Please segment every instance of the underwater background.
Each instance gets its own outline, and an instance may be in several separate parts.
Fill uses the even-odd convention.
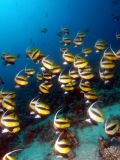
[[[116,32],[119,32],[120,22],[115,20],[111,15],[119,15],[119,5],[114,5],[111,0],[101,1],[97,0],[91,0],[93,1],[85,0],[75,0],[73,3],[73,0],[51,0],[50,2],[46,0],[41,0],[19,1],[5,0],[0,2],[0,46],[0,52],[7,51],[12,52],[10,53],[20,54],[21,58],[17,62],[15,67],[13,66],[10,68],[6,68],[0,63],[1,73],[6,80],[6,86],[9,87],[13,84],[13,78],[15,74],[21,68],[26,64],[26,59],[25,54],[26,48],[30,48],[38,47],[43,52],[47,55],[50,55],[58,63],[60,63],[60,58],[59,49],[60,47],[59,42],[59,38],[56,33],[64,26],[69,28],[71,32],[72,39],[78,31],[83,31],[89,28],[89,36],[86,40],[85,45],[92,46],[98,38],[105,39],[108,43],[112,43],[112,47],[118,47],[120,42],[116,42],[115,37]],[[40,33],[42,28],[48,28],[47,34]],[[6,76],[10,71],[12,70],[10,77]],[[75,52],[78,53],[80,52],[80,49],[76,49]],[[7,74],[2,74],[5,72]],[[91,58],[94,59],[94,57]]]
[[[54,146],[54,142],[57,137],[52,126],[55,113],[59,108],[59,106],[64,104],[66,102],[69,107],[68,117],[73,120],[71,130],[75,135],[80,145],[74,149],[76,156],[73,160],[98,160],[99,158],[98,139],[100,136],[107,137],[104,131],[104,124],[94,125],[90,127],[80,122],[82,117],[84,119],[85,114],[78,111],[80,107],[84,104],[83,99],[81,103],[81,97],[74,95],[70,97],[64,102],[64,97],[66,96],[61,90],[55,91],[58,86],[57,86],[50,95],[45,96],[43,95],[38,96],[52,107],[52,111],[51,115],[44,119],[38,120],[30,116],[28,106],[31,99],[38,95],[38,86],[39,84],[34,76],[30,78],[28,86],[21,88],[15,88],[15,84],[14,79],[16,75],[20,70],[24,69],[27,64],[30,67],[34,67],[37,73],[41,70],[39,64],[35,63],[26,57],[26,50],[30,48],[39,48],[42,53],[46,56],[49,56],[56,63],[63,66],[60,50],[61,46],[60,42],[62,37],[57,33],[63,28],[69,28],[71,40],[75,38],[77,32],[81,32],[88,31],[87,35],[83,45],[76,48],[69,46],[69,50],[77,55],[81,53],[82,47],[89,47],[94,48],[95,42],[99,39],[104,39],[116,52],[120,47],[120,41],[116,39],[116,33],[120,33],[120,0],[0,0],[0,57],[4,51],[13,54],[18,57],[14,65],[6,66],[3,62],[2,57],[0,60],[0,77],[5,83],[0,85],[1,90],[12,90],[16,92],[16,96],[17,112],[19,116],[22,127],[21,131],[17,134],[13,136],[7,136],[0,133],[0,160],[2,160],[3,155],[13,150],[21,148],[23,150],[16,154],[16,160],[57,160],[56,156],[53,154]],[[109,89],[104,87],[103,83],[100,80],[95,83],[95,90],[97,94],[104,103],[103,110],[106,116],[106,119],[110,117],[119,116],[120,112],[120,77],[119,72],[120,66],[118,61],[117,63],[117,68],[115,72],[115,80]],[[102,53],[98,54],[93,51],[93,56],[92,54],[87,58],[96,74],[98,75],[99,70],[99,63]]]

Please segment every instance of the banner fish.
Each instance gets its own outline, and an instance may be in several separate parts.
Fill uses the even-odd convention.
[[[2,128],[2,133],[9,133],[14,134],[18,133],[21,129],[20,127],[20,123],[18,117],[15,112],[9,113],[11,112],[5,111],[7,112],[4,112],[1,118],[1,125],[3,129]]]
[[[61,109],[57,111],[54,118],[54,128],[56,131],[56,133],[58,133],[62,132],[67,129],[70,128],[71,124],[70,125],[70,120],[69,119],[64,117],[59,117],[58,119],[58,115],[62,109]]]

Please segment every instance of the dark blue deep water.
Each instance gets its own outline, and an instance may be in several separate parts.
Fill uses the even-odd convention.
[[[100,39],[105,40],[110,47],[110,44],[115,52],[120,48],[120,40],[116,40],[116,33],[120,33],[120,0],[0,0],[0,79],[4,80],[4,85],[0,84],[0,89],[7,90],[7,91],[11,90],[15,91],[17,95],[16,102],[18,107],[17,112],[20,117],[20,121],[24,123],[22,127],[21,132],[14,136],[5,136],[0,133],[0,159],[6,153],[15,149],[21,148],[24,150],[16,156],[16,160],[56,160],[55,156],[52,152],[56,136],[53,132],[53,127],[51,127],[53,123],[53,117],[58,108],[57,103],[60,105],[65,96],[64,93],[56,95],[54,94],[54,89],[52,95],[48,96],[40,95],[40,99],[44,100],[53,105],[52,115],[44,120],[36,120],[29,115],[28,105],[31,99],[37,95],[37,90],[38,84],[34,77],[31,78],[29,84],[26,88],[22,88],[16,89],[14,82],[15,75],[22,69],[24,69],[26,64],[30,67],[34,67],[37,74],[40,70],[39,64],[36,64],[31,60],[26,57],[26,50],[29,48],[38,48],[45,56],[49,55],[49,58],[53,60],[56,64],[62,65],[62,60],[60,50],[61,46],[60,42],[62,37],[58,37],[58,33],[64,28],[68,28],[70,31],[70,38],[73,40],[78,32],[88,31],[83,45],[76,48],[69,46],[69,50],[76,55],[80,54],[82,48],[89,47],[93,49],[93,53],[87,59],[91,62],[91,66],[98,72],[99,68],[99,61],[102,54],[95,54],[94,46],[96,41]],[[71,129],[75,134],[82,145],[75,149],[77,157],[73,160],[95,160],[97,147],[98,137],[101,135],[107,137],[104,133],[104,126],[92,126],[93,128],[88,128],[82,131],[79,131],[80,125],[75,126],[77,127]],[[109,98],[104,102],[105,106],[109,106],[111,110],[104,108],[104,111],[109,118],[108,113],[116,115],[120,110],[118,106],[120,105],[120,86],[118,81],[120,80],[119,73],[119,68],[116,72],[118,77],[115,80],[117,87],[109,87],[112,89],[103,91],[102,89],[106,89],[100,80],[100,85],[101,92],[96,90],[102,99]],[[14,65],[6,66],[1,58],[3,51],[15,55],[19,55]],[[72,101],[70,96],[67,100],[67,105],[69,101],[73,105],[78,106],[83,104],[83,101],[79,103],[79,100],[74,101],[74,95]],[[46,33],[42,32],[43,28],[47,30]],[[39,127],[44,126],[44,131]],[[84,152],[86,147],[87,150],[85,154]],[[32,124],[35,129],[32,130]],[[45,139],[45,134],[47,134],[47,138]],[[112,111],[113,107],[117,108]],[[4,145],[4,150],[1,146]],[[74,115],[73,118],[78,117]],[[37,130],[37,127],[41,129]],[[96,86],[99,85],[97,82]],[[118,65],[119,67],[119,60]]]

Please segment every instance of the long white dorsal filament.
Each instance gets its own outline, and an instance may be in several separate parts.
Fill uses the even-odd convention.
[[[110,44],[110,48],[114,55],[117,57],[116,53],[114,51],[111,46]]]
[[[63,69],[58,78],[59,79],[60,79],[64,71]]]
[[[42,59],[42,62],[46,60],[49,56],[49,55],[45,57]]]
[[[1,122],[2,121],[5,115],[8,111],[8,110],[4,112],[1,118]]]
[[[58,113],[62,110],[62,108],[60,109],[56,112],[54,119],[54,123],[56,121]]]
[[[96,103],[103,102],[101,101],[97,101],[93,103],[92,103],[89,108],[92,108]]]
[[[40,104],[38,103],[40,99],[41,98],[38,98],[35,104],[36,104],[35,107],[36,108],[40,106]]]
[[[26,64],[25,67],[25,72],[26,72],[28,64]]]
[[[30,103],[30,104],[34,102],[37,97],[40,97],[38,95],[32,99]],[[38,100],[37,99],[37,101],[38,101]]]
[[[9,98],[7,98],[10,94],[10,93],[6,95],[3,99],[4,102],[5,100]]]
[[[23,70],[24,72],[24,69],[23,69],[19,71],[15,77],[16,79]]]
[[[61,136],[63,133],[62,131],[61,133],[58,137],[56,141],[56,146],[59,142],[59,140]]]
[[[23,149],[16,149],[18,150],[14,150],[12,151],[7,153],[6,156],[8,159],[9,157],[12,153],[17,152]]]

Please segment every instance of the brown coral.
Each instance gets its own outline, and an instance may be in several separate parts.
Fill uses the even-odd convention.
[[[116,146],[111,146],[109,147],[104,149],[102,157],[102,160],[120,160],[120,147]]]

